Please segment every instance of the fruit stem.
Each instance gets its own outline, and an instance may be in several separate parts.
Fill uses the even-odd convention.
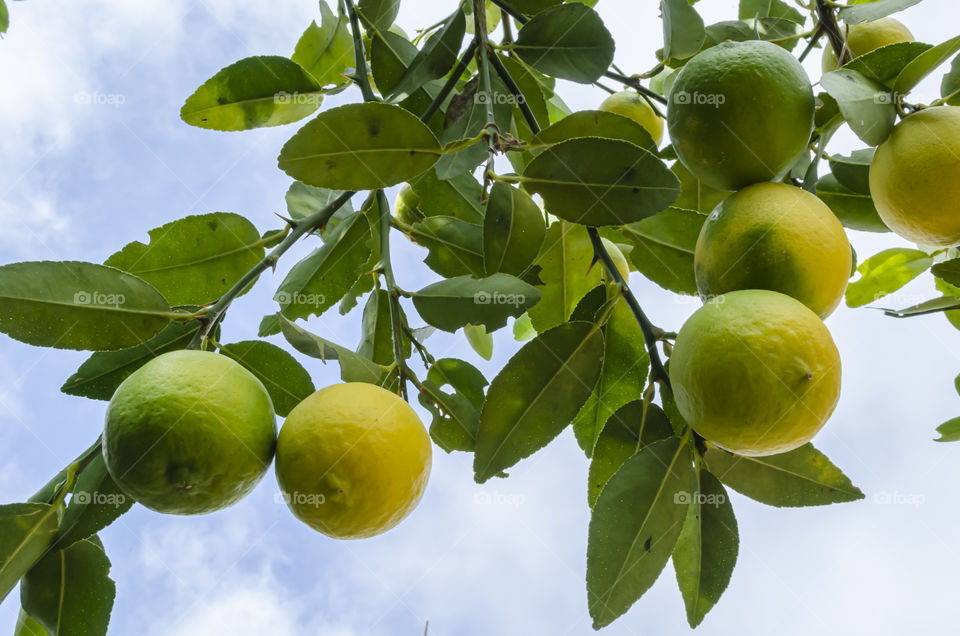
[[[820,26],[825,32],[835,53],[838,68],[842,67],[852,59],[850,51],[846,45],[845,36],[838,23],[834,8],[827,3],[826,0],[816,0],[816,5]]]

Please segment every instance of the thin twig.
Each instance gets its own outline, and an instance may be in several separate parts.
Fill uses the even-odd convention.
[[[626,76],[610,71],[604,73],[605,77],[615,80],[664,105],[668,105],[668,101],[665,97],[642,85],[639,78]]]

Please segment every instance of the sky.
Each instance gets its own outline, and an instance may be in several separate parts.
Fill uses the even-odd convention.
[[[590,634],[584,580],[587,530],[586,461],[569,430],[548,447],[513,468],[508,479],[473,484],[470,455],[435,452],[431,481],[422,504],[403,524],[378,538],[349,542],[329,540],[294,519],[280,500],[272,470],[250,496],[226,511],[199,517],[162,516],[138,506],[101,533],[118,587],[110,634],[421,635],[428,620],[431,635]],[[250,3],[221,0],[89,0],[61,3],[28,0],[11,4],[11,27],[0,49],[0,262],[67,259],[101,262],[129,241],[146,239],[148,230],[189,214],[224,211],[247,215],[261,231],[278,227],[290,179],[276,167],[276,154],[297,126],[223,134],[189,127],[178,116],[183,99],[220,68],[249,55],[290,54],[300,33],[318,14],[314,0]],[[729,589],[696,633],[709,635],[844,633],[851,634],[953,633],[956,572],[960,564],[954,533],[959,445],[933,443],[935,426],[960,413],[952,378],[960,371],[960,334],[939,315],[896,321],[871,308],[839,308],[827,321],[843,359],[843,390],[838,408],[815,442],[867,495],[860,502],[817,508],[777,510],[732,494],[740,532],[740,555]],[[88,354],[35,348],[0,337],[0,502],[22,501],[95,439],[102,428],[105,403],[62,395],[58,388]],[[602,1],[597,6],[618,44],[616,62],[629,73],[648,70],[662,41],[656,0]],[[670,565],[652,589],[603,634],[620,635],[681,633],[688,628]],[[284,272],[312,247],[306,240],[230,310],[221,342],[251,339]],[[655,324],[675,331],[700,302],[672,295],[634,273],[630,285]],[[435,335],[427,342],[434,355],[463,357],[492,377],[518,348],[507,328],[496,334],[494,358],[488,363],[471,351],[460,335]],[[928,0],[898,15],[921,41],[937,43],[951,37],[951,0]],[[414,290],[436,278],[421,262],[426,253],[398,237],[392,246],[399,285]],[[359,310],[342,318],[333,310],[307,323],[309,330],[353,347],[359,339]],[[404,0],[398,23],[409,32],[434,23],[449,11],[435,2]],[[929,275],[880,302],[884,306],[904,307],[936,295]],[[848,233],[861,259],[888,247],[909,245],[896,236]],[[562,95],[573,109],[594,108],[606,95],[596,88],[563,83]],[[707,22],[735,18],[735,1],[705,0],[696,5]],[[337,367],[296,354],[320,387],[340,381]],[[17,593],[0,606],[0,626],[16,622]],[[830,146],[838,154],[863,145],[846,130]],[[915,102],[935,99],[936,81],[920,86]],[[328,99],[324,108],[360,98],[352,91]],[[819,53],[805,64],[816,77]]]

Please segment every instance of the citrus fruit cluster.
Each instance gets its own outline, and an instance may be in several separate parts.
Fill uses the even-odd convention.
[[[696,283],[704,304],[679,330],[668,367],[677,406],[691,427],[711,444],[745,456],[762,456],[790,451],[809,441],[823,426],[835,408],[840,393],[840,363],[838,351],[823,321],[841,301],[852,267],[852,251],[841,223],[826,205],[810,192],[780,181],[806,150],[813,130],[814,100],[810,81],[800,64],[780,46],[760,41],[721,43],[693,57],[679,72],[670,93],[666,123],[679,160],[692,176],[711,187],[733,192],[712,209],[703,226],[694,253]]]
[[[273,404],[267,390],[255,375],[228,357],[211,352],[188,350],[161,354],[134,372],[118,387],[108,407],[102,443],[105,462],[110,475],[127,495],[154,511],[175,514],[202,514],[225,508],[248,494],[264,475],[276,452],[276,472],[284,500],[296,517],[321,532],[335,538],[356,538],[374,536],[395,526],[418,505],[427,484],[431,462],[430,438],[414,411],[399,396],[372,384],[348,383],[327,387],[306,398],[290,412],[278,437]]]

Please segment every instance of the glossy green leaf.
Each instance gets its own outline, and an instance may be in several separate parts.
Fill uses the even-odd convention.
[[[952,62],[950,71],[943,76],[941,83],[941,96],[946,100],[946,104],[956,106],[960,105],[960,56],[956,56]]]
[[[400,8],[400,0],[359,0],[355,3],[358,13],[360,14],[365,25],[374,27],[379,30],[383,31],[387,29],[394,23]]]
[[[540,299],[540,291],[522,280],[507,274],[499,273],[482,279],[476,279],[469,276],[460,276],[436,282],[412,294],[413,303],[421,317],[429,324],[439,329],[452,332],[469,324],[483,325],[491,332],[505,326],[508,317],[517,317]]]
[[[520,154],[522,165],[526,166],[532,159],[550,146],[572,139],[583,137],[596,137],[626,141],[652,152],[657,153],[657,146],[649,132],[634,120],[618,114],[604,111],[587,110],[573,113],[552,124],[533,136],[524,153]]]
[[[500,60],[519,88],[524,101],[541,128],[550,123],[550,116],[547,104],[547,94],[550,90],[544,85],[545,76],[534,70],[518,58],[498,53]],[[519,108],[519,105],[514,105],[513,109],[514,119],[518,132],[517,137],[524,140],[530,140],[534,134]]]
[[[689,507],[682,531],[673,553],[673,561],[678,585],[684,600],[688,622],[692,628],[698,626],[728,586],[739,551],[739,536],[737,524],[729,497],[724,487],[714,475],[704,470],[699,473],[699,486],[689,498]]]
[[[645,414],[643,400],[636,400],[623,406],[608,419],[593,449],[588,478],[588,503],[592,508],[603,488],[612,475],[631,457],[646,445],[673,436],[673,430],[663,411],[656,404],[648,404]]]
[[[468,324],[463,327],[464,335],[470,346],[479,356],[488,361],[492,359],[494,343],[492,333],[488,332],[485,326],[481,324],[477,325],[472,324]]]
[[[134,500],[123,492],[108,473],[102,453],[97,453],[80,474],[72,491],[70,502],[62,517],[54,543],[56,550],[63,550],[98,533],[128,511],[134,505]]]
[[[296,62],[282,56],[257,56],[243,59],[222,69],[198,88],[183,104],[180,115],[184,122],[197,127],[223,131],[235,131],[282,125],[302,119],[317,110],[323,97],[320,84]]]
[[[839,155],[829,157],[829,164],[834,176],[838,182],[846,188],[860,194],[869,195],[869,169],[876,149],[870,148],[854,150],[849,156]]]
[[[848,62],[843,68],[857,72],[886,86],[891,86],[906,66],[924,52],[932,48],[932,45],[919,42],[898,42],[875,49]]]
[[[960,258],[954,258],[949,260],[943,261],[932,266],[931,271],[933,275],[954,286],[960,286]]]
[[[716,189],[705,184],[695,177],[689,171],[680,161],[676,161],[671,167],[671,171],[677,176],[681,186],[681,192],[672,207],[698,212],[704,215],[709,214],[715,207],[732,193]]]
[[[483,132],[489,118],[488,101],[492,100],[492,108],[494,121],[501,130],[509,130],[511,126],[512,110],[512,96],[499,76],[493,74],[491,78],[491,89],[490,96],[479,91],[479,78],[474,78],[464,86],[463,90],[452,98],[448,106],[446,125],[440,136],[440,140],[445,146],[445,156],[440,159],[436,166],[437,176],[443,180],[453,178],[467,172],[471,172],[487,158],[488,146],[484,141],[478,139]]]
[[[441,148],[434,134],[416,116],[398,106],[372,102],[345,105],[325,111],[301,128],[283,147],[278,160],[280,168],[293,178],[313,186],[345,190],[360,190],[384,188],[412,179],[432,166],[441,155]]]
[[[295,406],[316,390],[309,374],[290,353],[268,342],[262,341],[243,341],[226,345],[220,348],[220,353],[236,361],[256,376],[263,384],[271,398],[276,412],[280,417],[286,417]]]
[[[287,210],[292,219],[299,220],[307,217],[331,204],[345,192],[340,190],[331,190],[307,185],[295,180],[288,189],[285,195]],[[348,199],[337,211],[334,216],[343,218],[352,214],[353,210],[351,203]],[[325,229],[332,229],[333,221],[332,218]]]
[[[565,220],[594,226],[623,224],[638,221],[665,209],[676,200],[680,192],[680,182],[661,160],[648,151],[625,141],[596,138],[577,138],[549,147],[531,161],[519,181],[529,190],[542,196],[548,211]]]
[[[148,340],[165,327],[171,320],[171,307],[156,289],[141,279],[111,267],[76,261],[41,261],[16,263],[0,266],[0,331],[27,344],[65,349],[94,350],[114,350],[136,345]]]
[[[345,382],[365,382],[378,385],[382,385],[387,379],[386,369],[367,358],[314,334],[308,332],[279,314],[281,330],[288,343],[298,351],[306,355],[326,362],[330,360],[337,360],[341,368],[341,379]]]
[[[259,232],[251,222],[240,215],[229,213],[212,213],[185,217],[149,231],[150,241],[148,245],[137,241],[130,243],[107,259],[105,264],[135,275],[153,285],[173,305],[202,304],[214,301],[226,292],[264,257],[265,250]]]
[[[484,398],[484,388],[488,383],[481,372],[467,362],[451,358],[444,358],[436,361],[431,367],[419,396],[419,402],[433,414],[433,420],[430,426],[430,434],[435,443],[447,453],[456,450],[470,452],[474,450],[477,429]],[[449,385],[455,392],[449,393],[441,389]]]
[[[550,226],[535,264],[541,268],[540,277],[544,284],[540,288],[542,293],[541,300],[528,311],[534,328],[541,333],[566,321],[571,315],[581,298],[601,283],[601,267],[593,267],[593,247],[586,229],[582,226],[562,221],[556,221]]]
[[[505,0],[505,3],[519,13],[527,15],[534,15],[549,8],[562,4],[565,0]]]
[[[440,28],[432,33],[426,40],[422,48],[411,62],[403,74],[384,97],[389,101],[396,101],[405,97],[415,91],[425,82],[441,78],[453,67],[457,60],[464,35],[466,23],[463,11],[458,7],[446,20]]]
[[[370,294],[364,309],[361,324],[361,339],[357,349],[358,354],[384,366],[389,366],[395,362],[395,356],[389,294],[386,290],[381,289]],[[404,337],[403,341],[405,359],[411,355],[411,346],[409,340]]]
[[[960,36],[956,36],[927,50],[912,60],[898,75],[893,84],[894,90],[901,94],[906,94],[915,87],[926,77],[940,66],[949,60],[960,48]]]
[[[534,68],[548,75],[584,84],[589,84],[599,79],[613,61],[615,43],[599,15],[592,9],[581,3],[575,2],[547,9],[537,14],[521,28],[517,36],[514,50],[520,58]]]
[[[603,329],[604,337],[604,350],[601,374],[589,398],[573,420],[573,430],[582,449],[590,456],[609,418],[623,406],[642,397],[645,388],[649,364],[649,356],[645,348],[644,335],[626,302],[618,302]]]
[[[856,24],[862,22],[876,20],[903,10],[920,2],[922,0],[881,0],[867,3],[859,3],[853,6],[842,7],[839,12],[839,17],[848,24]]]
[[[481,184],[470,174],[462,174],[447,180],[438,179],[434,170],[428,170],[409,185],[418,199],[417,209],[424,217],[437,216],[451,216],[466,222],[481,225],[484,221],[484,193]]]
[[[402,35],[389,31],[380,30],[371,34],[371,43],[369,49],[370,68],[376,88],[383,94],[390,92],[407,70],[419,53],[417,47]],[[398,105],[418,116],[430,106],[444,84],[444,80],[436,80],[423,83],[418,89],[399,101]],[[442,104],[428,124],[433,131],[439,133],[445,114],[445,105]]]
[[[406,230],[410,238],[430,251],[425,262],[432,270],[444,277],[452,277],[464,275],[482,276],[484,271],[482,244],[483,234],[483,227],[449,216],[432,216],[425,219]]]
[[[303,68],[322,86],[343,84],[349,81],[345,76],[346,70],[355,67],[355,56],[352,37],[349,28],[349,20],[344,14],[336,15],[328,6],[324,0],[320,0],[319,5],[321,16],[321,23],[319,27],[315,21],[310,24],[298,41],[291,59]]]
[[[682,59],[690,57],[699,51],[706,37],[703,20],[692,5],[686,0],[661,0],[661,12],[664,40],[663,59],[673,58]]]
[[[960,441],[960,417],[956,417],[938,426],[936,430],[941,436],[934,441],[944,442]]]
[[[635,247],[629,254],[630,261],[636,269],[649,279],[664,288],[677,293],[695,295],[697,291],[694,269],[694,253],[698,237],[707,216],[692,211],[672,208],[640,221],[623,227],[623,237]]]
[[[849,284],[845,294],[847,305],[851,307],[858,307],[875,301],[899,289],[931,267],[933,260],[927,253],[916,249],[900,248],[892,248],[883,251],[862,262],[856,269],[862,275],[858,280]]]
[[[24,612],[21,607],[18,617],[14,632],[14,636],[49,636],[42,626]]]
[[[901,318],[953,310],[960,309],[960,299],[952,295],[946,295],[941,297],[936,298],[899,310],[885,309],[885,314],[889,316]]]
[[[600,374],[603,339],[600,329],[591,323],[572,321],[549,330],[525,345],[511,358],[491,383],[481,414],[475,449],[474,470],[476,481],[481,484],[548,444],[570,423],[589,396]]]
[[[855,192],[843,186],[834,175],[826,175],[817,182],[816,194],[823,202],[827,204],[845,227],[856,230],[874,232],[890,232],[889,228],[883,223],[869,194],[863,194]]]
[[[6,33],[9,27],[9,12],[5,2],[5,0],[0,0],[0,34]]]
[[[682,495],[693,492],[693,474],[690,446],[679,438],[673,437],[643,447],[639,452],[628,459],[606,484],[594,505],[589,527],[587,554],[587,586],[588,606],[595,630],[608,625],[621,615],[652,586],[665,566],[678,540],[687,511]]]
[[[746,496],[765,504],[778,507],[798,507],[824,505],[862,499],[864,495],[828,458],[808,443],[792,451],[786,453],[763,457],[744,457],[713,448],[709,449],[704,458],[709,470],[726,485]]]
[[[288,318],[305,318],[311,315],[320,315],[339,301],[360,277],[370,257],[370,228],[365,216],[359,212],[337,228],[330,240],[293,266],[278,288],[275,298],[281,307],[281,313]]]
[[[789,20],[803,26],[805,20],[803,15],[796,8],[791,6],[782,0],[740,0],[739,4],[738,15],[739,19],[746,19],[770,17]]]
[[[57,530],[58,520],[56,507],[45,503],[15,503],[0,506],[0,600],[4,599],[16,584],[46,551],[50,545]]]
[[[516,275],[520,275],[530,266],[538,254],[546,233],[546,229],[543,212],[530,196],[521,190],[502,183],[495,183],[490,190],[486,213],[484,218],[483,243],[485,272],[489,275],[499,272]]]
[[[858,137],[871,146],[879,145],[887,138],[896,121],[896,112],[892,96],[881,84],[853,70],[843,68],[838,70],[824,74],[821,80],[821,86],[835,99],[844,118]]]
[[[24,610],[47,630],[50,636],[102,636],[106,634],[116,591],[114,582],[109,578],[110,562],[98,540],[84,539],[63,550],[51,552],[28,573],[21,584],[21,600]]]

